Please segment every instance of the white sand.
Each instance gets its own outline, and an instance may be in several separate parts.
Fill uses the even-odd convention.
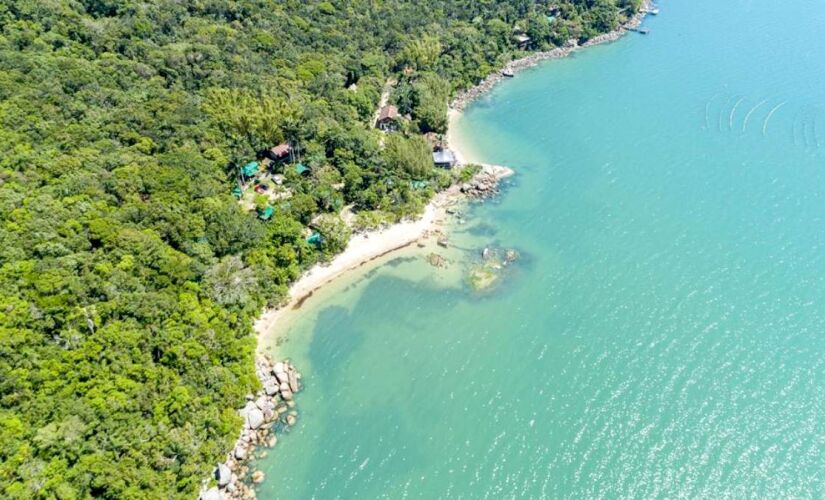
[[[280,307],[268,309],[253,323],[260,340],[272,332],[280,318],[296,309],[296,305],[322,286],[371,261],[407,247],[438,229],[443,221],[445,208],[451,199],[450,193],[444,192],[436,195],[426,207],[423,215],[418,220],[406,221],[379,230],[371,231],[353,236],[345,250],[328,263],[316,265],[299,278],[289,289],[290,300]],[[264,348],[265,342],[259,342],[259,348]]]
[[[416,220],[402,222],[383,229],[368,232],[354,236],[345,250],[328,263],[316,265],[290,286],[288,302],[279,307],[267,309],[253,324],[259,339],[258,349],[265,349],[268,343],[264,339],[270,336],[284,316],[298,309],[300,303],[321,287],[375,259],[405,248],[441,228],[445,217],[445,209],[461,194],[456,186],[436,195],[426,207],[423,216]],[[462,114],[455,110],[450,110],[449,118],[450,124],[447,140],[450,148],[454,153],[459,164],[465,164],[467,150],[462,145],[453,125]],[[512,170],[508,169],[501,177],[512,174]],[[491,167],[497,169],[505,167]]]

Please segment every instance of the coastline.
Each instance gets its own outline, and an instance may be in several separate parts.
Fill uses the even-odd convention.
[[[455,184],[435,195],[420,217],[362,233],[353,236],[344,251],[335,256],[330,262],[317,264],[307,271],[290,286],[287,301],[277,306],[265,309],[253,325],[257,340],[257,373],[264,387],[255,397],[267,404],[268,416],[280,417],[278,402],[288,402],[290,409],[294,408],[292,393],[287,389],[288,401],[271,388],[273,377],[278,382],[278,376],[273,367],[273,358],[278,359],[278,353],[271,350],[273,337],[302,307],[317,291],[344,276],[379,260],[415,245],[423,248],[442,236],[451,212],[449,208],[462,200],[478,196],[482,197],[497,193],[496,187],[501,180],[515,173],[508,167],[473,162],[473,153],[455,126],[467,105],[491,90],[504,78],[502,71],[516,72],[532,67],[543,61],[565,57],[579,49],[617,40],[631,29],[640,25],[652,4],[652,0],[643,0],[640,11],[616,30],[594,38],[580,46],[574,42],[550,51],[535,53],[509,63],[502,69],[490,75],[474,87],[458,93],[448,107],[448,128],[446,140],[456,159],[456,166],[478,165],[483,168],[469,183]],[[263,434],[259,436],[250,430],[248,415],[244,414],[246,423],[236,449],[242,448],[243,459],[234,451],[230,453],[228,465],[242,474],[232,473],[232,479],[245,475],[248,471],[243,464],[247,456],[252,456],[257,446],[272,445],[278,440],[267,441]],[[287,425],[293,425],[298,412],[292,411],[286,416],[293,418]],[[253,478],[253,484],[263,480],[263,472]],[[254,494],[254,490],[245,489],[241,492]],[[289,360],[277,364],[289,366]]]
[[[462,112],[468,104],[489,92],[499,83],[507,78],[504,74],[514,75],[519,72],[535,66],[543,61],[563,58],[568,56],[580,49],[611,42],[616,41],[630,31],[640,26],[649,11],[653,6],[652,0],[643,0],[640,10],[626,22],[613,31],[597,36],[580,45],[575,39],[569,40],[565,45],[553,49],[549,51],[532,53],[526,56],[509,62],[504,67],[488,76],[477,85],[458,93],[450,103],[450,111]]]
[[[342,276],[375,260],[408,247],[440,230],[448,205],[452,203],[453,197],[448,190],[436,195],[425,208],[423,215],[419,219],[403,221],[387,227],[369,231],[353,236],[344,251],[335,256],[330,262],[316,264],[290,286],[288,300],[282,305],[267,309],[255,322],[253,326],[258,337],[258,349],[260,353],[266,341],[282,321],[285,316],[299,309],[317,290]]]
[[[434,234],[440,233],[445,221],[447,208],[463,196],[467,184],[453,186],[436,194],[426,207],[422,216],[415,220],[407,220],[382,228],[365,232],[352,237],[344,251],[337,255],[328,263],[317,264],[301,276],[290,286],[287,301],[281,305],[265,309],[253,325],[258,341],[258,351],[261,356],[266,340],[290,312],[298,310],[317,290],[342,276],[371,262],[422,241]],[[523,58],[512,61],[499,71],[491,74],[476,86],[458,93],[449,105],[447,143],[455,155],[457,167],[472,163],[482,166],[482,172],[475,177],[486,176],[497,181],[514,174],[513,169],[470,161],[471,153],[466,144],[458,134],[455,126],[467,104],[490,91],[505,78],[502,73],[508,71],[515,73],[534,66],[543,61],[565,57],[579,49],[615,41],[641,24],[652,5],[652,0],[643,0],[639,12],[615,30],[593,38],[580,46],[574,41],[550,51],[534,53]]]

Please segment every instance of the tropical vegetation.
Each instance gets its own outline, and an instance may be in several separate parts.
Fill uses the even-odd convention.
[[[308,267],[344,248],[350,231],[337,214],[346,207],[365,225],[391,221],[420,211],[435,189],[451,182],[450,174],[433,168],[422,132],[444,133],[447,101],[456,90],[473,84],[515,56],[611,30],[638,8],[639,0],[300,0],[4,0],[0,5],[0,495],[4,498],[191,498],[237,436],[240,421],[236,410],[256,387],[252,322],[264,306],[282,301],[289,283]],[[268,205],[245,207],[232,196],[242,167],[282,141],[293,146],[298,157],[282,166],[288,196],[264,220],[255,213]],[[371,121],[388,78],[396,82],[391,100],[407,118],[398,133],[385,135],[373,128]],[[290,166],[299,160],[310,174],[298,175]],[[520,49],[513,29],[531,39]]]

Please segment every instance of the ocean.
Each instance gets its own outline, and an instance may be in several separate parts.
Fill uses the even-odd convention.
[[[313,296],[279,333],[275,350],[301,368],[306,389],[298,395],[299,421],[257,465],[267,474],[258,496],[263,499],[346,498],[816,498],[825,496],[825,134],[825,44],[821,43],[825,3],[803,0],[776,2],[691,0],[661,2],[659,15],[645,20],[650,35],[632,33],[615,43],[591,48],[518,74],[472,105],[455,125],[473,160],[512,166],[517,172],[494,201],[470,204],[451,230],[446,269],[431,266],[423,252],[414,248],[338,281]],[[482,249],[516,250],[520,258],[499,270],[490,289],[474,290],[469,275],[482,264]]]

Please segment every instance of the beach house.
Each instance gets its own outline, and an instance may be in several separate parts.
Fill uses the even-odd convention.
[[[385,132],[398,130],[398,121],[400,117],[397,107],[393,105],[386,105],[380,109],[377,121],[376,122],[376,127]]]

